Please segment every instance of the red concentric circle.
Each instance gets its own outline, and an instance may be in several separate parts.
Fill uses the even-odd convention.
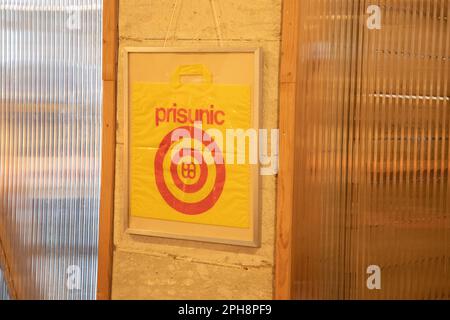
[[[206,132],[198,128],[186,126],[174,130],[164,137],[160,145],[155,158],[155,177],[157,186],[160,193],[166,203],[178,212],[188,215],[198,215],[204,213],[212,208],[217,202],[222,194],[225,182],[225,167],[221,151],[216,144]],[[177,198],[172,194],[167,185],[164,176],[164,160],[173,144],[179,143],[183,139],[189,138],[198,140],[198,137],[204,137],[200,142],[208,149],[216,160],[215,166],[216,175],[213,190],[202,200],[195,203],[188,203]],[[176,167],[171,158],[171,172],[175,185],[182,190],[189,185],[185,185],[181,180],[176,169]],[[189,137],[184,136],[177,141],[171,141],[174,136],[174,132],[180,130],[184,130],[189,133]],[[203,178],[201,176],[199,180],[190,191],[195,190],[191,193],[197,192],[196,188],[200,186]],[[202,176],[206,172],[205,184],[208,176],[208,171],[200,168]],[[205,162],[202,155],[201,163],[204,164]],[[194,156],[199,153],[194,151]],[[173,167],[173,166],[175,166],[175,173]],[[175,175],[178,179],[174,178]],[[203,187],[202,185],[199,190]]]
[[[181,190],[186,193],[195,193],[201,190],[205,185],[207,181],[208,175],[208,168],[204,159],[200,151],[192,149],[187,151],[190,155],[197,161],[200,168],[200,176],[197,182],[193,184],[187,184],[181,180],[180,175],[179,177],[177,165],[174,161],[171,161],[171,170],[170,168],[172,178],[176,186]],[[179,155],[180,159],[184,155],[186,155],[186,150],[182,148]],[[195,166],[194,162],[191,163]]]

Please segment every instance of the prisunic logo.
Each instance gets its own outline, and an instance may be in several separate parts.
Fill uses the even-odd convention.
[[[223,191],[226,179],[226,171],[221,150],[208,134],[200,128],[188,126],[176,129],[168,134],[163,140],[160,145],[155,158],[155,177],[157,187],[161,195],[167,204],[177,211],[184,214],[193,216],[201,214],[211,209],[220,198]],[[183,199],[178,199],[170,189],[166,181],[164,166],[164,162],[167,156],[171,156],[170,162],[170,172],[173,180],[178,189],[182,190],[186,193],[194,193],[203,188],[208,178],[209,174],[205,159],[206,153],[215,158],[208,164],[215,165],[215,173],[214,186],[211,192],[202,199],[195,202],[188,202]],[[169,150],[184,138],[194,139],[202,145],[194,147],[188,146],[185,149],[180,142],[181,148],[173,148],[171,155],[169,155]],[[199,176],[198,180],[192,184],[187,183],[180,178],[194,180]],[[181,178],[178,170],[179,165],[181,168]]]
[[[183,157],[183,165],[189,164],[193,160],[198,165],[204,162],[208,165],[221,164],[229,165],[233,164],[244,165],[246,164],[253,165],[261,164],[260,174],[265,176],[278,174],[279,148],[279,129],[274,129],[270,130],[270,144],[269,141],[269,130],[265,129],[247,129],[247,130],[236,128],[230,129],[226,129],[225,137],[221,130],[214,129],[210,129],[203,131],[203,126],[202,122],[195,122],[193,127],[182,127],[174,130],[171,134],[170,145],[177,145],[172,150],[171,159],[176,166]],[[202,153],[201,149],[209,149],[208,155],[198,156],[193,156],[192,153],[197,152]]]
[[[195,179],[197,175],[197,168],[196,164],[192,163],[188,164],[184,163],[182,165],[182,174],[185,179]]]

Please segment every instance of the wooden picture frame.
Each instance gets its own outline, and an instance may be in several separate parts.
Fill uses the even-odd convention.
[[[250,75],[245,75],[241,70],[237,70],[237,83],[241,83],[238,78],[245,77],[253,80],[249,84],[253,87],[252,120],[252,127],[258,130],[260,126],[260,112],[262,105],[262,73],[263,67],[262,52],[260,48],[215,49],[160,48],[128,47],[124,50],[124,108],[125,142],[124,179],[125,183],[124,196],[124,219],[123,232],[134,235],[147,236],[218,243],[259,248],[261,240],[260,183],[259,165],[251,165],[250,227],[245,229],[174,221],[132,217],[130,212],[130,108],[131,84],[135,82],[154,82],[155,72],[150,76],[152,66],[159,65],[162,60],[167,64],[167,72],[172,72],[176,65],[202,63],[206,60],[219,62],[225,56],[231,59],[246,58],[242,61],[251,61],[251,65],[247,69],[252,70]],[[230,70],[222,65],[218,70],[224,74],[222,78],[230,79]],[[134,59],[139,59],[140,63],[138,68],[134,66]],[[169,76],[166,72],[164,80]],[[166,59],[168,54],[172,59]],[[167,82],[162,79],[158,79],[162,82]],[[217,76],[217,72],[213,73]]]

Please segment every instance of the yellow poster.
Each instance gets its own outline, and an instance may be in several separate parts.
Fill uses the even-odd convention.
[[[204,65],[179,66],[167,83],[133,83],[131,89],[130,128],[130,213],[132,217],[146,218],[238,228],[249,228],[251,221],[250,203],[251,183],[251,167],[247,164],[237,164],[238,153],[245,152],[236,147],[227,149],[229,145],[226,141],[227,129],[251,129],[252,117],[251,110],[252,88],[247,85],[214,83],[213,76]],[[192,76],[200,77],[203,81],[196,83],[188,82],[183,78]]]

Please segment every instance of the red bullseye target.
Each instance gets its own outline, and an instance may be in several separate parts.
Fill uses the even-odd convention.
[[[158,189],[161,195],[168,205],[179,212],[188,215],[199,215],[211,209],[218,201],[222,193],[225,182],[225,167],[222,154],[216,143],[212,141],[208,134],[201,129],[187,126],[176,129],[171,132],[162,140],[155,158],[155,176]],[[190,134],[189,138],[194,139],[198,137],[203,137],[201,142],[206,149],[210,151],[215,159],[216,175],[214,185],[212,191],[201,201],[194,203],[189,203],[176,198],[169,189],[165,180],[164,173],[164,161],[170,150],[173,145],[180,141],[171,141],[176,130],[184,130]],[[192,161],[188,165],[179,160],[177,164],[171,159],[170,171],[173,182],[179,189],[188,194],[193,194],[201,190],[205,185],[208,178],[208,168],[201,152],[197,150],[188,150],[192,156],[198,163]],[[197,182],[193,184],[186,184],[180,177],[177,169],[178,165],[184,166],[182,169],[188,178],[192,178],[199,166],[200,176]],[[182,149],[178,157],[182,156]]]
[[[195,193],[201,190],[205,185],[207,181],[208,175],[208,168],[204,159],[200,151],[194,150],[192,149],[187,152],[192,154],[195,160],[199,163],[200,170],[200,177],[195,184],[187,184],[182,181],[178,173],[177,164],[171,161],[171,175],[174,182],[177,187],[181,190],[186,193]],[[181,169],[184,170],[189,170],[189,173],[197,170],[197,166],[193,160],[188,165],[181,162],[181,166],[187,165],[189,169]],[[180,150],[180,157],[182,157],[185,150]],[[196,175],[196,171],[194,176],[187,176],[187,178],[193,179]]]

